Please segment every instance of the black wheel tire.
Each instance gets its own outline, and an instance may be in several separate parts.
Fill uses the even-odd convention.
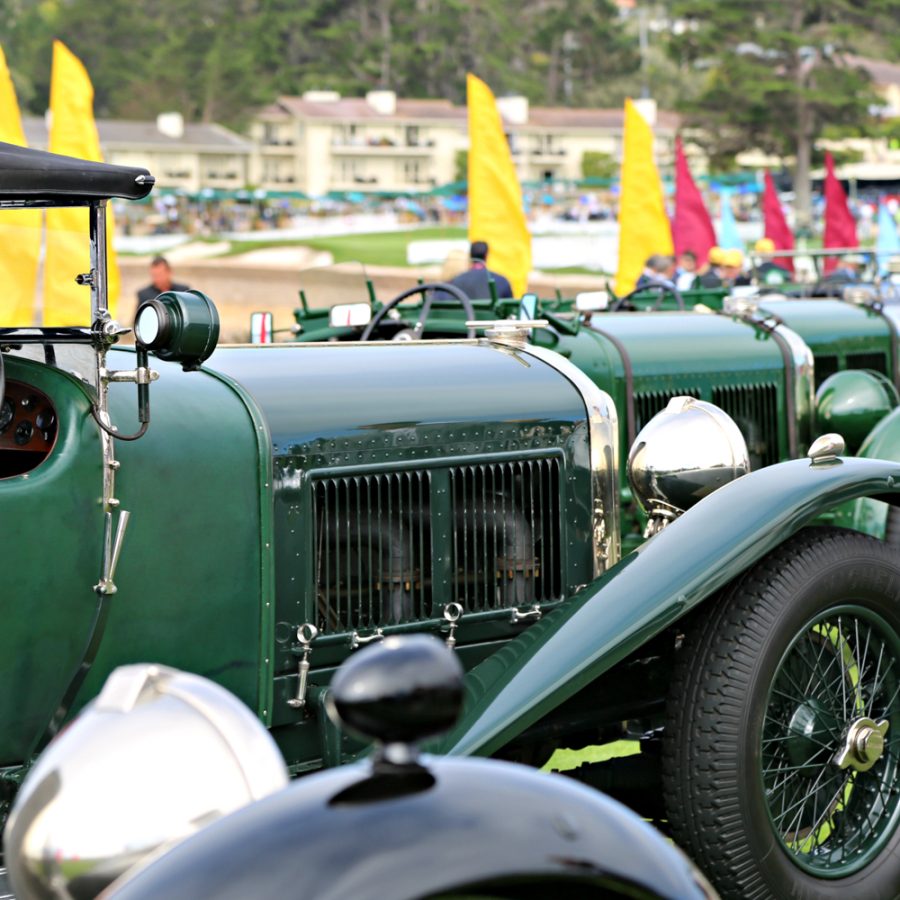
[[[799,532],[749,570],[692,620],[678,653],[670,689],[663,746],[664,801],[674,840],[694,859],[724,898],[840,898],[844,900],[896,900],[900,895],[900,828],[885,829],[885,842],[866,866],[843,877],[827,878],[809,874],[792,860],[769,816],[762,783],[762,732],[770,689],[793,639],[814,631],[810,626],[816,615],[848,603],[877,615],[900,635],[900,556],[880,541],[852,532],[831,528],[812,528]],[[896,776],[897,732],[900,722],[892,715],[893,741],[884,767],[896,797],[900,787]]]
[[[885,533],[885,543],[895,551],[900,552],[900,507],[890,505],[888,509]]]

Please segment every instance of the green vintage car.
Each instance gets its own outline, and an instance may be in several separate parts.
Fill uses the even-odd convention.
[[[344,265],[301,273],[301,299],[291,340],[313,342],[442,340],[481,334],[496,321],[517,320],[523,310],[545,325],[529,331],[528,343],[555,351],[575,364],[612,398],[620,416],[619,447],[623,544],[627,551],[641,542],[647,519],[632,498],[626,470],[627,454],[642,427],[675,396],[690,395],[716,404],[735,419],[748,445],[752,469],[803,456],[817,433],[833,430],[843,433],[850,452],[900,459],[900,424],[882,425],[875,448],[866,438],[898,404],[900,305],[886,304],[870,293],[850,293],[846,299],[791,299],[775,294],[730,297],[724,290],[703,290],[677,295],[683,309],[672,308],[672,291],[638,291],[627,303],[631,311],[613,311],[608,295],[582,295],[575,299],[471,300],[430,285],[415,285],[388,302],[341,303],[328,308],[309,305],[336,295],[325,290],[331,283],[351,298],[375,294],[361,266]],[[867,504],[865,517],[857,510],[841,512],[841,522],[850,515],[858,528],[880,538],[900,529],[884,505]],[[260,327],[261,315],[256,317],[255,336],[272,336],[271,324]]]
[[[568,323],[554,331],[500,321],[484,337],[426,342],[344,342],[216,348],[216,309],[201,292],[165,293],[139,309],[134,348],[118,347],[123,332],[106,310],[104,209],[109,197],[139,198],[152,187],[149,173],[0,146],[0,205],[88,207],[92,260],[85,284],[85,323],[67,328],[1,328],[0,515],[5,526],[0,555],[6,577],[0,783],[7,803],[37,754],[119,665],[148,660],[207,676],[235,693],[268,726],[293,775],[340,764],[364,750],[324,715],[331,675],[354,650],[390,634],[425,632],[443,636],[468,672],[463,719],[436,750],[545,762],[552,749],[637,740],[640,753],[577,769],[575,776],[611,791],[669,830],[727,896],[892,897],[900,880],[900,558],[888,542],[822,522],[841,513],[849,523],[860,501],[887,507],[900,502],[900,463],[847,456],[836,434],[813,439],[811,361],[801,341],[785,331],[726,317],[661,315],[656,339],[631,335],[636,316],[604,319],[599,329]],[[637,380],[668,341],[680,360],[652,389],[660,415],[625,396],[620,430],[617,402],[575,358],[587,346],[598,371],[623,372],[626,357],[616,345],[634,340],[630,373]],[[731,395],[761,398],[751,411],[795,403],[795,431],[746,442]],[[740,365],[732,395],[691,379],[700,352],[681,331],[701,321],[706,344]],[[619,507],[624,451],[633,489],[655,535],[623,556]],[[748,471],[753,454],[768,462],[808,451],[809,456]]]

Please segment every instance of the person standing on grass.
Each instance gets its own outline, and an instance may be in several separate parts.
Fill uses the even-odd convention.
[[[498,298],[512,298],[513,294],[510,283],[506,277],[487,268],[487,260],[489,249],[488,244],[483,241],[473,241],[470,246],[470,266],[468,270],[455,277],[449,282],[461,290],[471,299],[488,299],[492,297],[488,281],[493,278]]]

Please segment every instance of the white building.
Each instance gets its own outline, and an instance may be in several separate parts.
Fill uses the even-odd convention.
[[[156,121],[96,120],[104,161],[114,164],[146,167],[156,178],[157,188],[179,188],[194,194],[205,188],[234,190],[244,188],[250,183],[249,164],[253,148],[249,140],[219,125],[213,124],[185,123],[179,113],[164,113]],[[37,117],[24,117],[23,125],[29,146],[40,149],[47,149],[48,137],[45,119]]]
[[[252,183],[267,189],[298,189],[315,196],[332,191],[418,191],[454,181],[458,175],[458,153],[468,148],[466,108],[443,100],[403,100],[390,91],[370,91],[365,98],[345,98],[332,91],[309,91],[301,97],[282,97],[260,111],[249,129],[256,149],[251,166]],[[524,96],[497,99],[519,175],[524,182],[582,178],[582,158],[587,151],[608,154],[618,164],[622,155],[623,110],[531,107]],[[659,112],[649,101],[646,111],[655,122],[660,164],[671,163],[678,119],[673,113]]]

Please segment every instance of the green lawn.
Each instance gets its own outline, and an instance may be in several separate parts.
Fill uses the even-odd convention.
[[[466,239],[468,231],[463,227],[433,227],[393,232],[348,235],[289,241],[235,241],[226,255],[234,255],[269,247],[306,246],[319,251],[326,251],[332,254],[335,263],[356,261],[370,265],[407,266],[407,246],[411,241]]]
[[[232,256],[259,249],[275,247],[306,246],[318,251],[331,252],[335,263],[356,261],[366,265],[407,266],[407,247],[410,242],[422,240],[466,240],[468,231],[463,227],[427,227],[393,232],[359,234],[286,241],[273,240],[251,241],[234,241],[224,256]],[[599,275],[599,271],[578,267],[565,267],[551,270],[556,274]]]
[[[591,746],[577,750],[565,749],[557,749],[548,762],[544,765],[543,770],[548,771],[566,771],[574,769],[585,763],[600,762],[615,758],[633,755],[640,752],[638,741],[622,740],[600,746]]]
[[[606,275],[611,278],[614,276],[597,269],[590,269],[585,267],[571,266],[567,267],[549,268],[545,266],[541,271],[551,271],[557,275],[576,275],[599,276]]]

